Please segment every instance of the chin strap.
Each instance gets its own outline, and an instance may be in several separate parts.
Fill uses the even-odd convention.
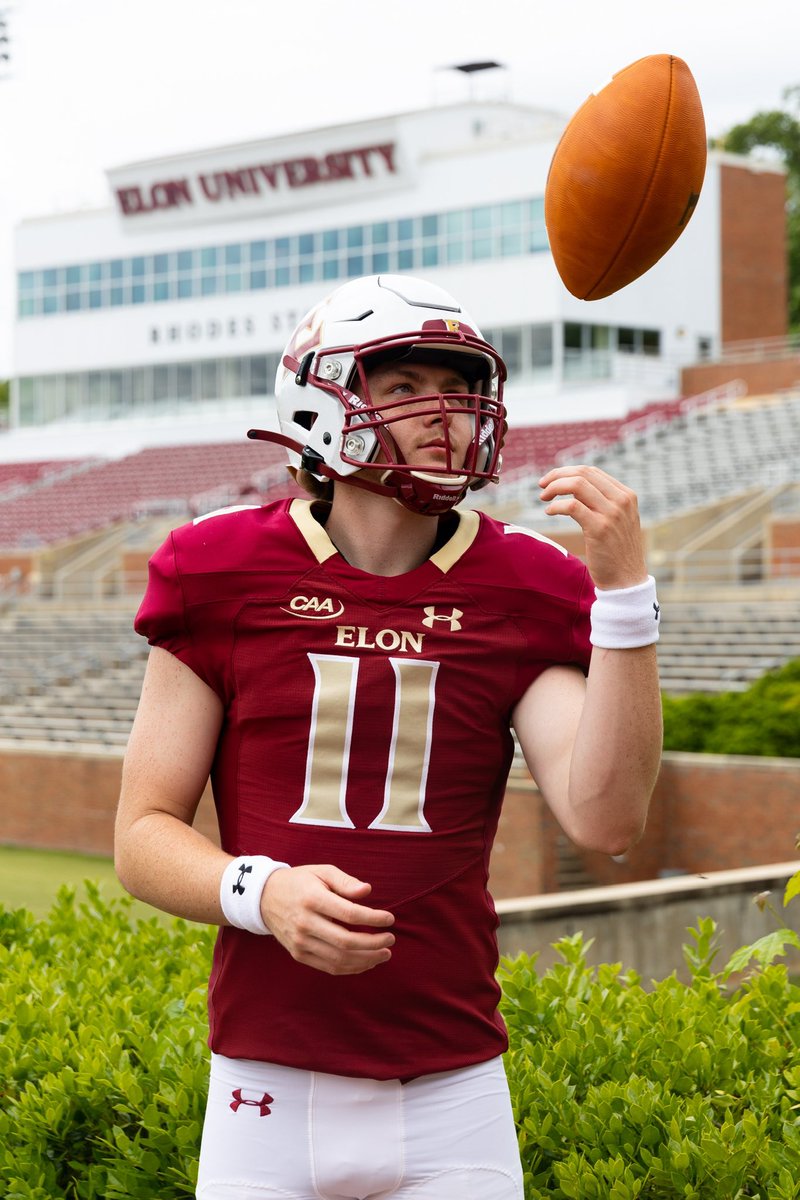
[[[439,478],[428,477],[412,472],[408,474],[389,470],[381,477],[385,480],[391,479],[395,485],[390,489],[399,503],[411,511],[423,515],[439,516],[448,512],[464,498],[467,488],[465,483],[451,484]]]
[[[410,511],[423,515],[444,515],[463,499],[468,486],[463,483],[454,484],[438,477],[393,470],[390,466],[381,476],[381,483],[357,475],[341,476],[329,467],[313,452],[296,441],[279,432],[251,429],[246,436],[251,439],[276,443],[298,454],[305,469],[332,481],[349,485],[394,499]],[[313,454],[313,462],[309,462],[309,454]]]

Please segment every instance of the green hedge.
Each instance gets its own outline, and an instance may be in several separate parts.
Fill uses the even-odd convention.
[[[664,749],[678,751],[786,757],[800,757],[800,660],[795,660],[778,670],[769,672],[757,680],[745,692],[689,695],[685,697],[664,696]]]
[[[769,965],[730,991],[724,982],[729,971],[714,973],[713,921],[700,921],[685,951],[692,981],[685,985],[673,975],[644,989],[635,973],[623,974],[618,966],[586,967],[581,934],[558,943],[563,962],[540,976],[531,958],[507,964],[502,978],[511,1043],[507,1063],[525,1170],[526,1200],[554,1197],[587,1200],[684,1197],[690,1200],[734,1200],[739,1197],[790,1200],[800,1197],[800,989],[790,983],[783,965]],[[774,949],[790,938],[776,933]],[[750,959],[746,952],[738,957],[740,966]]]
[[[622,1200],[635,1197],[800,1199],[800,992],[780,965],[769,965],[735,986],[713,967],[713,924],[703,920],[686,950],[693,980],[687,985],[672,976],[644,989],[637,977],[614,966],[587,967],[580,935],[558,943],[562,964],[540,974],[525,955],[503,966],[504,1009],[512,1040],[508,1063],[525,1169],[527,1200],[549,1197]],[[126,902],[105,903],[91,886],[83,903],[64,889],[48,919],[37,923],[26,911],[0,912],[0,1173],[4,1200],[176,1198],[192,1196],[206,1085],[205,985],[213,931],[186,923],[132,922]],[[761,956],[780,950],[780,934]]]
[[[193,1197],[198,1139],[205,1101],[207,1068],[205,987],[212,947],[212,931],[180,920],[168,926],[155,918],[133,925],[127,901],[103,902],[96,888],[88,885],[88,901],[78,904],[72,892],[63,888],[48,920],[37,922],[24,910],[0,911],[0,1173],[4,1200],[58,1200],[62,1197],[109,1200]]]

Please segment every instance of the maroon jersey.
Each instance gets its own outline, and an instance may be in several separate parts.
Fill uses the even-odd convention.
[[[151,559],[149,586],[136,621],[137,630],[184,662],[220,696],[226,714],[211,775],[223,846],[231,855],[262,854],[293,864],[330,863],[373,885],[368,903],[394,913],[396,942],[391,960],[363,974],[334,977],[294,961],[277,940],[229,927],[220,928],[209,990],[210,1046],[220,1054],[381,1080],[449,1070],[490,1058],[506,1049],[505,1029],[498,1013],[496,914],[487,888],[488,862],[513,752],[510,718],[515,704],[541,672],[553,664],[589,665],[589,609],[595,593],[584,566],[545,538],[469,511],[460,512],[451,539],[418,568],[397,577],[372,576],[345,562],[304,500],[214,513],[174,532]]]

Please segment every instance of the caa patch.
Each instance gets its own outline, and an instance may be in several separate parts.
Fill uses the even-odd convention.
[[[308,596],[299,594],[292,597],[287,606],[281,606],[281,611],[306,619],[319,620],[333,619],[341,615],[344,611],[344,606],[342,602],[328,597],[320,598],[316,596]]]

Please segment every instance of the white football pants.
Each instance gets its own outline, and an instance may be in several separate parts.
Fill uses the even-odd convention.
[[[212,1055],[209,1096],[203,1135],[197,1191],[197,1200],[523,1200],[522,1175],[507,1083],[501,1058],[462,1069],[420,1077],[406,1083],[350,1078]]]

